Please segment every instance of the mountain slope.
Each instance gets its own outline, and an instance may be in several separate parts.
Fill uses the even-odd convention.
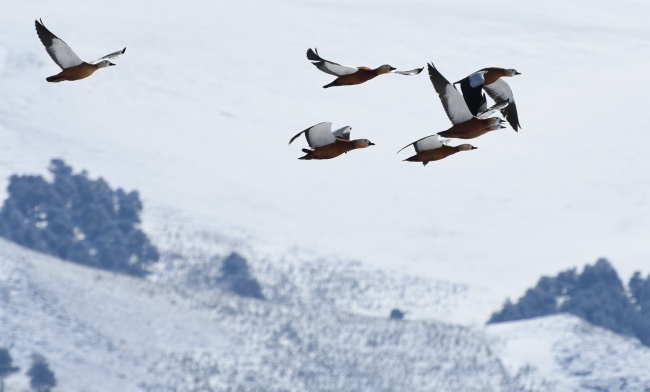
[[[92,390],[151,391],[270,390],[357,391],[442,389],[452,391],[482,388],[487,391],[518,391],[523,389],[505,370],[490,348],[487,338],[482,332],[465,327],[424,320],[398,322],[334,311],[318,308],[239,298],[219,291],[196,292],[171,285],[136,279],[95,270],[37,254],[2,240],[0,244],[0,346],[10,347],[17,364],[26,369],[31,352],[38,352],[48,359],[62,390],[77,391]],[[16,388],[26,383],[23,376],[8,379],[9,387]]]
[[[637,339],[625,337],[591,325],[572,315],[557,315],[522,321],[494,324],[487,327],[488,334],[497,338],[493,345],[495,351],[509,370],[521,375],[520,380],[529,387],[545,390],[566,391],[601,390],[614,391],[647,391],[650,387],[650,373],[647,368],[650,361],[650,348],[643,346]]]

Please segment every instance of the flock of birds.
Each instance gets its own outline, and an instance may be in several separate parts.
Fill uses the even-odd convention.
[[[429,77],[441,101],[447,115],[452,123],[452,127],[437,134],[428,136],[409,144],[398,151],[398,153],[410,146],[414,146],[416,154],[404,160],[411,162],[421,162],[426,166],[429,162],[443,159],[460,151],[468,151],[478,148],[468,144],[449,146],[449,140],[440,138],[474,139],[488,132],[505,128],[503,118],[489,116],[500,111],[516,132],[520,127],[514,96],[509,86],[502,78],[521,74],[517,70],[492,67],[482,69],[452,84],[439,72],[433,64],[429,62],[428,67]],[[354,149],[370,147],[375,144],[366,139],[350,140],[351,127],[347,126],[332,132],[330,122],[323,122],[315,125],[297,134],[290,140],[289,144],[304,133],[310,149],[303,149],[306,155],[298,159],[332,159]],[[320,70],[338,78],[322,88],[355,85],[364,83],[382,74],[393,73],[405,75],[418,75],[424,68],[420,68],[407,71],[398,71],[392,66],[385,64],[375,69],[342,65],[322,58],[316,50],[308,49],[307,58]],[[487,109],[487,101],[484,91],[494,100],[495,104]],[[460,85],[462,94],[455,88],[456,83]]]
[[[428,71],[431,82],[439,97],[452,126],[447,130],[422,138],[400,149],[398,153],[410,146],[414,146],[416,154],[404,160],[411,162],[421,162],[426,166],[428,162],[440,160],[461,151],[469,151],[477,148],[470,144],[448,145],[449,139],[442,138],[474,139],[488,132],[506,128],[502,125],[507,121],[491,115],[500,111],[512,128],[517,132],[520,127],[514,96],[510,87],[502,78],[521,74],[517,70],[492,67],[482,69],[452,84],[436,68],[433,64],[429,62]],[[126,48],[109,54],[91,62],[82,61],[67,44],[47,29],[40,20],[35,20],[37,34],[51,58],[62,70],[59,74],[45,78],[49,82],[76,81],[90,76],[98,69],[116,65],[110,61],[124,55]],[[310,127],[291,138],[289,145],[303,133],[310,148],[302,150],[306,155],[298,159],[309,160],[331,159],[353,150],[375,145],[367,139],[350,140],[351,127],[347,126],[332,132],[331,122],[323,122]],[[392,66],[385,64],[375,69],[342,65],[322,58],[316,50],[308,49],[307,58],[320,70],[338,78],[322,88],[362,84],[380,75],[391,73],[406,75],[419,75],[424,68],[419,68],[408,71],[398,71]],[[496,103],[488,109],[485,93]],[[455,88],[459,83],[462,94]]]

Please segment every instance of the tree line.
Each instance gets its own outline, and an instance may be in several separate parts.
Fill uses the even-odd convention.
[[[528,289],[516,303],[506,300],[501,310],[493,314],[487,323],[495,323],[525,319],[561,313],[573,314],[595,325],[623,335],[637,337],[645,346],[650,346],[650,274],[644,279],[640,272],[635,272],[626,285],[621,280],[612,265],[605,259],[600,259],[593,265],[586,265],[582,273],[578,273],[575,268],[564,271],[553,277],[541,277],[535,287]]]

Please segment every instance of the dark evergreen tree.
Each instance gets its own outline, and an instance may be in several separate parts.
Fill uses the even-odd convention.
[[[8,350],[5,348],[0,348],[0,392],[4,392],[4,379],[20,370],[20,368],[13,366],[11,357]]]
[[[650,346],[650,275],[644,280],[639,272],[636,272],[631,278],[628,285],[636,308],[638,311],[640,316],[635,326],[636,334],[645,345]]]
[[[393,309],[390,314],[389,320],[401,320],[403,319],[405,314],[401,311],[398,309]]]
[[[234,251],[224,260],[221,269],[221,276],[218,280],[218,282],[225,286],[231,291],[240,296],[264,299],[264,297],[261,291],[261,287],[257,280],[252,277],[249,270],[246,259]]]
[[[488,323],[503,322],[561,313],[571,313],[593,324],[621,334],[638,337],[644,344],[650,345],[650,318],[643,315],[643,308],[650,309],[650,281],[644,281],[637,273],[631,280],[629,285],[632,295],[636,300],[636,305],[630,301],[622,282],[609,262],[604,259],[600,259],[592,266],[588,264],[580,275],[573,269],[561,273],[554,277],[542,277],[534,288],[528,289],[523,297],[515,304],[507,299],[501,311],[493,314]]]
[[[30,379],[30,387],[36,392],[49,392],[52,388],[56,386],[56,381],[54,373],[50,369],[48,364],[45,358],[38,354],[33,354],[32,359],[32,364],[27,374]]]
[[[11,176],[8,188],[9,196],[0,210],[0,235],[21,245],[71,261],[100,268],[136,275],[143,275],[146,265],[158,260],[158,251],[139,228],[142,206],[137,191],[127,193],[120,189],[113,191],[103,179],[90,180],[85,172],[76,175],[62,160],[52,159],[49,169],[55,179],[51,184],[40,176]]]

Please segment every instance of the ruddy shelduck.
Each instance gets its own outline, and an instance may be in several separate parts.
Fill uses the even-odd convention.
[[[488,117],[508,105],[508,102],[502,102],[495,105],[489,109],[475,116],[471,113],[460,92],[430,63],[428,67],[429,76],[434,88],[438,94],[444,109],[448,117],[452,123],[452,127],[438,134],[448,137],[469,139],[477,137],[487,132],[499,128],[485,129],[505,122],[500,117]]]
[[[485,90],[495,103],[508,102],[508,106],[500,110],[515,132],[521,127],[519,123],[517,109],[513,93],[509,85],[501,78],[519,75],[522,74],[514,69],[508,69],[493,67],[482,69],[453,84],[460,84],[464,99],[471,113],[474,115],[486,109],[487,105],[486,99],[483,90]]]
[[[83,79],[91,75],[98,69],[116,65],[109,60],[115,59],[121,56],[125,53],[126,48],[109,54],[101,58],[90,63],[82,61],[66,43],[48,30],[41,21],[36,20],[35,23],[37,33],[46,50],[55,63],[61,67],[62,71],[58,74],[45,78],[49,82],[73,81]]]
[[[316,50],[308,49],[307,53],[307,57],[319,70],[337,77],[333,82],[322,87],[326,88],[338,86],[358,85],[374,78],[379,75],[390,73],[395,73],[403,75],[418,75],[424,68],[415,69],[408,71],[398,71],[392,66],[385,64],[375,69],[371,69],[363,66],[357,67],[343,65],[321,58]]]
[[[478,148],[468,144],[463,144],[456,146],[448,146],[446,143],[450,140],[441,140],[438,135],[431,135],[409,144],[398,151],[398,153],[410,146],[413,145],[417,154],[404,160],[404,161],[415,162],[422,162],[425,167],[429,162],[443,159],[460,151],[467,151],[476,149]]]
[[[473,139],[478,137],[488,132],[507,128],[499,123],[500,124],[494,124],[482,129],[475,128],[467,129],[468,130],[460,129],[443,131],[438,133],[439,136],[452,138],[465,139]]]
[[[334,132],[331,131],[332,122],[323,122],[310,127],[294,136],[289,143],[290,144],[301,135],[305,134],[306,139],[311,149],[304,149],[302,150],[306,155],[298,159],[309,160],[317,159],[315,160],[331,159],[339,156],[351,150],[365,148],[375,144],[366,139],[350,140],[350,135],[351,127],[347,126],[340,129]]]

